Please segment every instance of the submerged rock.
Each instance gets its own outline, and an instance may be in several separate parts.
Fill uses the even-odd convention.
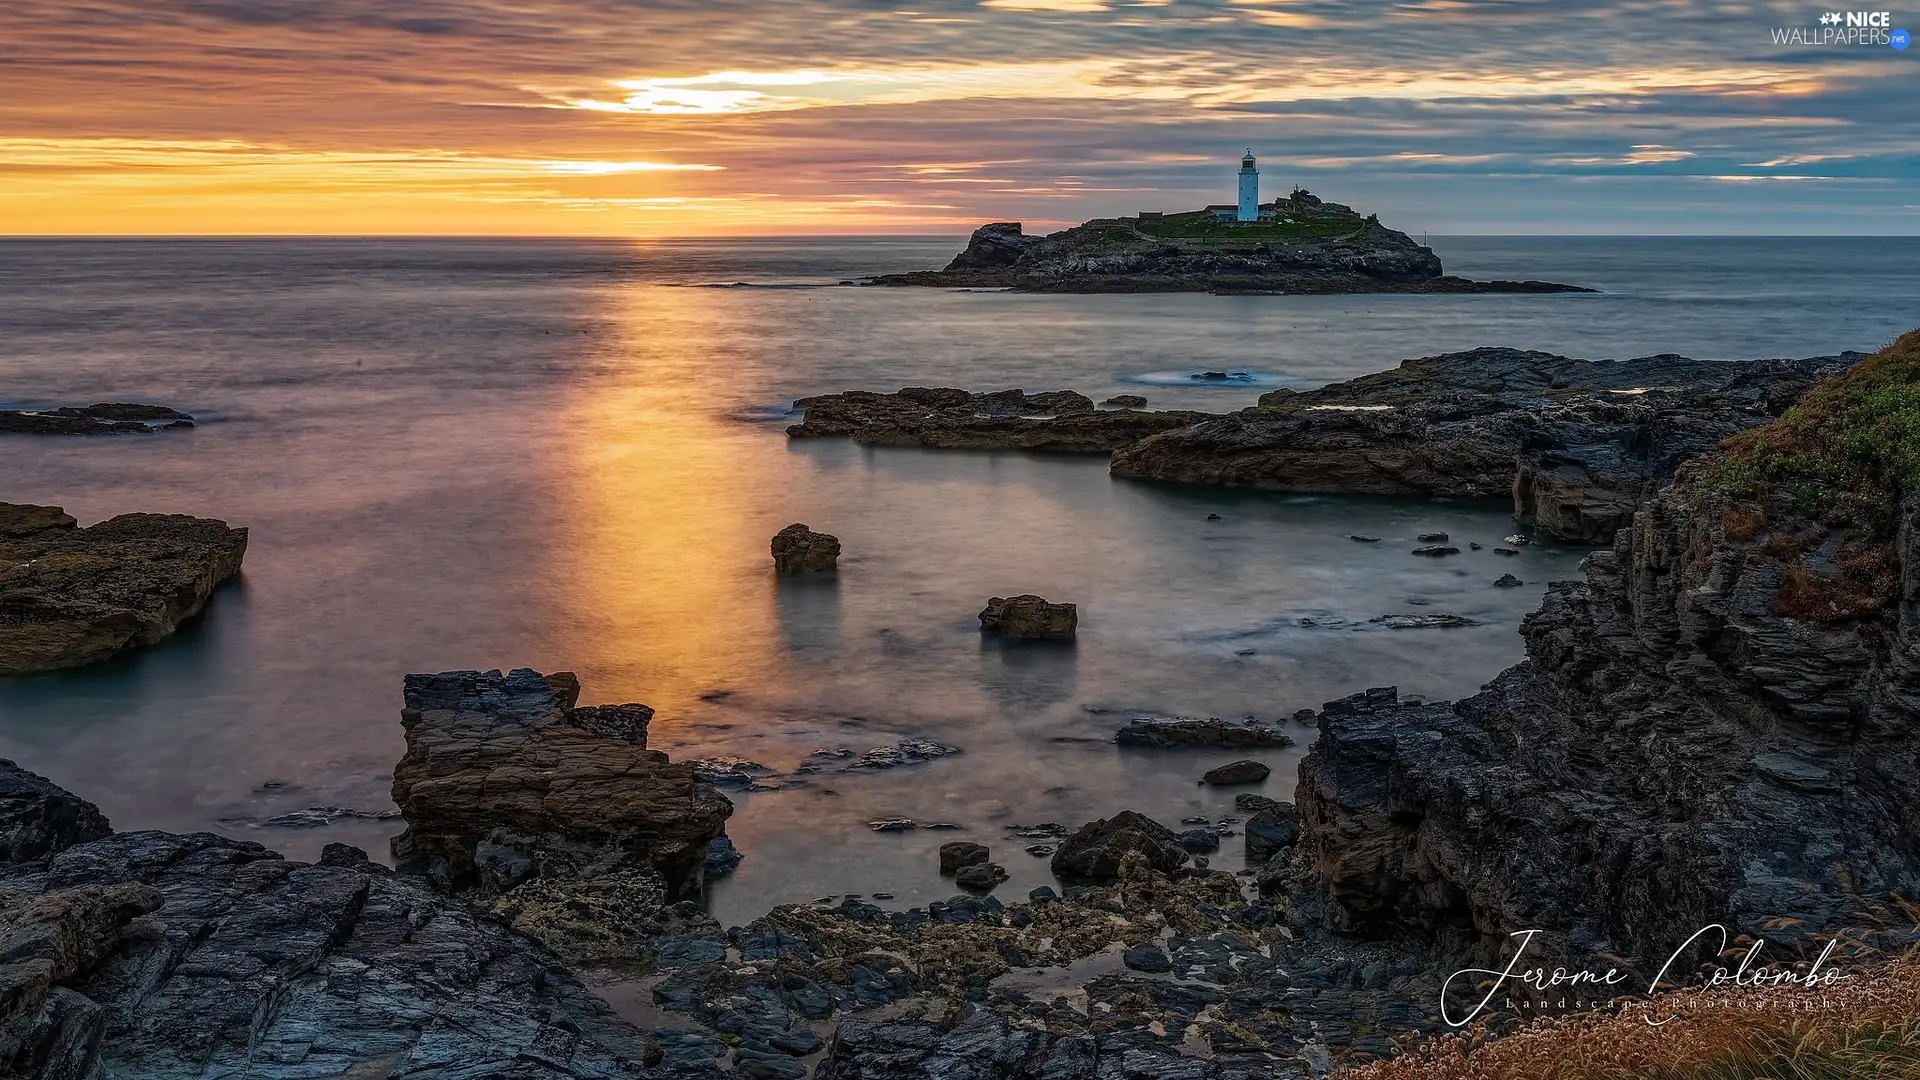
[[[82,666],[161,641],[202,610],[217,587],[238,573],[247,547],[247,530],[230,528],[224,522],[178,515],[126,514],[83,529],[59,508],[0,503],[0,675],[20,675]]]
[[[951,875],[965,867],[988,862],[990,855],[989,849],[984,845],[968,842],[952,842],[941,845],[938,854],[941,874]]]
[[[112,435],[129,434],[150,434],[158,430],[194,427],[191,415],[167,407],[130,403],[99,403],[83,407],[68,407],[39,411],[0,411],[0,434]]]
[[[1074,453],[1105,453],[1154,433],[1173,429],[1207,418],[1212,414],[1187,411],[1136,411],[1132,408],[1097,410],[1089,397],[1070,390],[1028,394],[1018,389],[982,394],[951,388],[908,387],[892,394],[857,391],[798,399],[793,406],[804,413],[802,422],[786,429],[792,438],[851,436],[857,442],[872,445]]]
[[[773,537],[771,545],[772,555],[777,573],[787,575],[825,574],[835,572],[841,549],[839,540],[833,535],[813,531],[804,524],[796,523],[784,528]]]
[[[980,891],[989,891],[998,885],[1008,880],[1009,876],[1003,867],[989,862],[978,862],[961,867],[954,874],[956,883],[962,887]]]
[[[1263,782],[1271,774],[1271,768],[1260,761],[1241,760],[1219,766],[1209,770],[1202,776],[1205,783],[1216,785],[1227,785]]]
[[[1190,746],[1225,747],[1265,746],[1291,746],[1294,742],[1291,736],[1268,725],[1252,723],[1234,724],[1217,718],[1161,720],[1137,717],[1115,733],[1114,741],[1121,745],[1160,747]]]
[[[1444,613],[1420,613],[1418,614],[1401,614],[1381,616],[1369,621],[1391,629],[1451,628],[1468,627],[1478,625],[1476,621],[1462,616]]]
[[[1070,603],[1052,603],[1036,595],[1024,594],[1008,598],[992,597],[979,615],[982,632],[1013,640],[1060,640],[1074,637],[1077,629],[1077,605]]]

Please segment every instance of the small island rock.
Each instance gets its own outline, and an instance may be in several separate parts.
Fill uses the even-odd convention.
[[[943,875],[952,875],[967,867],[988,862],[990,857],[989,849],[984,845],[971,842],[957,841],[941,845],[939,852],[940,870]]]
[[[771,549],[777,573],[789,575],[820,574],[835,572],[841,548],[839,540],[833,535],[813,531],[805,524],[795,523],[781,530],[772,538]]]
[[[955,882],[963,888],[979,891],[989,891],[998,885],[1007,881],[1010,877],[1003,867],[989,862],[981,862],[960,868],[955,875]]]
[[[991,597],[979,616],[982,631],[1005,638],[1020,640],[1055,640],[1073,638],[1077,629],[1077,605],[1070,603],[1051,603],[1038,595],[1024,594],[1008,598]]]
[[[1118,879],[1122,858],[1138,852],[1155,871],[1170,872],[1188,861],[1190,855],[1177,844],[1175,834],[1164,825],[1135,811],[1125,810],[1109,818],[1088,822],[1061,844],[1051,861],[1051,868],[1062,880],[1100,882]]]

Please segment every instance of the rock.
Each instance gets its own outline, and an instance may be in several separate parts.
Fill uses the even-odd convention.
[[[957,884],[964,888],[982,891],[989,891],[999,884],[1008,880],[1009,876],[1003,867],[992,863],[975,863],[959,868],[954,876]]]
[[[262,1080],[435,1074],[458,1062],[460,1075],[485,1080],[638,1080],[660,1048],[623,1021],[545,950],[410,878],[388,874],[332,845],[322,866],[290,862],[258,845],[204,834],[106,833],[92,822],[25,861],[0,862],[0,1072],[54,1078],[245,1076]],[[54,822],[87,803],[39,779],[15,781],[8,766],[8,814]],[[31,811],[34,797],[52,805]]]
[[[738,868],[744,858],[729,837],[722,835],[710,841],[705,863],[705,876],[709,879],[729,873]]]
[[[1493,549],[1495,554],[1505,556],[1514,556],[1518,554],[1517,550],[1506,547],[1497,547]]]
[[[1299,827],[1297,811],[1292,803],[1278,802],[1259,810],[1246,822],[1245,845],[1247,862],[1251,865],[1263,865],[1280,852],[1294,846],[1298,838]]]
[[[1216,767],[1203,774],[1204,783],[1218,785],[1227,785],[1263,782],[1271,773],[1270,767],[1261,762],[1249,760],[1240,760]]]
[[[1041,885],[1030,891],[1029,896],[1030,901],[1036,904],[1042,904],[1056,901],[1060,898],[1051,886]]]
[[[1449,535],[1445,532],[1427,532],[1418,534],[1416,539],[1423,543],[1446,543],[1449,539]]]
[[[1101,402],[1102,405],[1119,408],[1145,408],[1149,400],[1143,396],[1130,394],[1120,394],[1108,398]]]
[[[811,531],[805,524],[795,523],[784,528],[773,537],[771,546],[776,572],[785,575],[823,574],[835,572],[841,548],[839,540],[833,535]]]
[[[965,867],[989,862],[990,850],[984,845],[968,842],[951,842],[941,845],[938,853],[939,857],[940,871],[943,875],[950,875]]]
[[[892,394],[857,391],[798,399],[793,406],[804,412],[802,422],[786,429],[790,438],[851,437],[857,442],[869,445],[1071,453],[1106,453],[1151,434],[1178,428],[1212,415],[1189,411],[1099,410],[1085,395],[1065,390],[1030,394],[1017,389],[981,394],[950,388],[909,387]]]
[[[1477,542],[1469,542],[1469,549],[1475,551],[1482,550],[1482,545]]]
[[[60,508],[0,503],[0,676],[28,674],[89,665],[126,650],[156,644],[202,610],[216,587],[238,573],[247,545],[247,529],[231,529],[223,522],[176,515],[126,514],[81,530]]]
[[[1448,628],[1468,627],[1478,625],[1476,621],[1459,615],[1440,613],[1382,615],[1370,621],[1391,629]]]
[[[1377,543],[1382,538],[1375,536],[1369,536],[1357,534],[1349,534],[1349,539],[1360,542],[1369,543]]]
[[[1314,710],[1305,708],[1295,711],[1293,718],[1296,722],[1305,725],[1310,725],[1317,722],[1318,713]]]
[[[66,407],[41,411],[0,411],[0,434],[116,435],[121,434],[150,434],[157,430],[189,428],[195,426],[189,414],[161,406],[126,403],[101,403],[83,407]]]
[[[1434,557],[1453,555],[1460,553],[1460,549],[1454,546],[1438,545],[1430,545],[1412,549],[1411,553],[1416,555]]]
[[[1167,215],[1159,220],[1098,219],[1042,237],[1026,237],[1016,222],[995,223],[976,229],[966,249],[942,270],[883,275],[869,279],[873,285],[992,288],[1037,292],[1212,292],[1216,294],[1366,292],[1503,292],[1590,291],[1546,282],[1473,282],[1443,274],[1440,260],[1430,249],[1339,203],[1279,201],[1284,210],[1260,224],[1217,225],[1203,210]],[[1235,372],[1197,372],[1195,380],[1225,381]]]
[[[109,835],[112,828],[97,807],[9,760],[0,759],[0,863],[26,863],[42,861],[68,848]]]
[[[1217,718],[1164,720],[1137,718],[1115,732],[1114,741],[1121,745],[1156,747],[1193,746],[1224,747],[1268,746],[1292,746],[1294,740],[1287,734],[1269,726],[1258,724],[1232,724]]]
[[[1157,946],[1149,944],[1125,951],[1122,958],[1124,966],[1132,970],[1154,974],[1163,974],[1172,971],[1172,963],[1165,952]]]
[[[1513,547],[1525,546],[1532,543],[1526,536],[1515,534],[1504,538],[1503,543]]]
[[[1183,850],[1196,855],[1216,851],[1220,848],[1220,833],[1212,828],[1194,828],[1183,831],[1176,836],[1175,843]]]
[[[993,597],[979,615],[982,632],[1013,640],[1056,640],[1074,638],[1077,627],[1077,606],[1070,603],[1051,603],[1036,595],[1025,594],[1007,598]]]
[[[1166,874],[1188,861],[1189,854],[1177,845],[1174,834],[1162,824],[1129,809],[1109,818],[1087,823],[1061,844],[1051,860],[1051,869],[1063,880],[1100,882],[1118,878],[1123,857],[1138,853],[1152,869]]]
[[[901,832],[912,831],[920,827],[914,820],[906,818],[876,819],[867,823],[871,831],[878,832]]]
[[[1497,587],[1508,588],[1522,586],[1525,582],[1511,574],[1502,574],[1494,583]]]
[[[1235,800],[1236,809],[1253,812],[1271,808],[1282,804],[1266,796],[1251,792],[1243,792],[1236,795]]]
[[[407,752],[394,771],[393,796],[408,826],[392,843],[397,870],[426,877],[442,888],[497,896],[532,878],[566,881],[643,868],[660,875],[668,900],[699,895],[711,842],[721,835],[733,806],[686,763],[672,764],[665,754],[645,748],[646,728],[633,714],[645,706],[572,707],[579,686],[569,673],[547,678],[527,668],[510,673],[462,671],[406,677],[403,715]]]
[[[1220,514],[1214,513],[1208,513],[1206,520],[1213,521],[1223,520]]]
[[[1540,533],[1572,541],[1604,540],[1644,500],[1669,481],[1678,465],[1741,430],[1768,422],[1816,380],[1842,371],[1859,353],[1796,360],[1698,361],[1666,354],[1626,361],[1591,362],[1536,352],[1492,348],[1407,360],[1395,369],[1301,393],[1267,394],[1259,407],[1144,438],[1113,453],[1112,473],[1122,477],[1286,491],[1465,497],[1512,496],[1517,513],[1533,514]]]

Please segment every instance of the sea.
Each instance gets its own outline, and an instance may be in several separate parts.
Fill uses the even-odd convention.
[[[1077,824],[1131,807],[1168,823],[1234,818],[1237,790],[1290,799],[1312,733],[1293,713],[1375,685],[1434,700],[1467,696],[1523,655],[1517,628],[1552,581],[1577,577],[1584,550],[1540,542],[1500,559],[1490,549],[1516,528],[1505,503],[1266,494],[1113,479],[1101,457],[879,448],[785,437],[804,395],[915,385],[1142,394],[1156,407],[1234,410],[1272,387],[1308,388],[1436,353],[1497,344],[1599,359],[1668,352],[1724,360],[1871,350],[1920,323],[1920,238],[1666,238],[1432,237],[1451,274],[1580,283],[1597,294],[1304,296],[1046,295],[843,286],[855,276],[943,265],[961,237],[683,240],[395,239],[21,239],[0,241],[0,409],[136,400],[188,410],[199,426],[140,438],[0,437],[0,500],[61,505],[86,524],[136,510],[216,517],[251,531],[245,569],[188,628],[159,646],[76,672],[0,681],[0,753],[97,802],[118,828],[223,832],[308,859],[336,840],[387,858],[405,673],[521,667],[578,673],[585,703],[645,702],[657,711],[650,744],[678,758],[735,757],[787,775],[821,749],[825,766],[773,791],[731,791],[740,868],[714,881],[707,903],[724,923],[741,924],[779,903],[885,892],[898,907],[947,897],[934,849],[953,838],[985,842],[1011,874],[1008,896],[1052,880],[1013,825]],[[1138,716],[1252,718],[1285,726],[1298,745],[1256,752],[1122,749],[1113,731]],[[980,635],[976,616],[988,597],[1030,592],[1080,605],[1080,636],[1072,646],[1005,647]],[[769,537],[793,521],[838,535],[845,551],[833,581],[776,581]],[[861,754],[915,739],[958,752],[893,768],[845,770]],[[1247,755],[1273,766],[1265,784],[1239,790],[1198,784],[1206,768]],[[1411,556],[1415,535],[1435,530],[1484,548],[1439,560]],[[1388,630],[1384,615],[1454,613],[1474,626]],[[898,818],[957,827],[879,833],[870,823]],[[1245,371],[1247,381],[1201,385],[1193,374]],[[1230,836],[1213,865],[1241,866]]]

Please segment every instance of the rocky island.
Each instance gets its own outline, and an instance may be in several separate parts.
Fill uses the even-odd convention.
[[[202,610],[218,586],[238,574],[247,546],[247,530],[231,528],[224,522],[181,515],[125,514],[83,529],[59,507],[0,503],[0,675],[21,675],[87,665],[130,649],[156,644]]]
[[[168,407],[135,403],[98,403],[88,406],[71,406],[39,411],[0,410],[0,434],[118,435],[123,434],[150,434],[158,430],[191,428],[195,425],[191,415]]]
[[[1594,291],[1577,286],[1538,281],[1474,281],[1444,274],[1440,258],[1429,248],[1351,208],[1299,190],[1263,208],[1259,221],[1227,221],[1206,210],[1093,220],[1046,236],[1028,236],[1019,222],[996,222],[975,229],[965,249],[942,270],[876,276],[863,282],[870,285],[990,288],[1059,293],[1204,292],[1219,294],[1265,294],[1395,292],[1434,293],[1541,293]]]

